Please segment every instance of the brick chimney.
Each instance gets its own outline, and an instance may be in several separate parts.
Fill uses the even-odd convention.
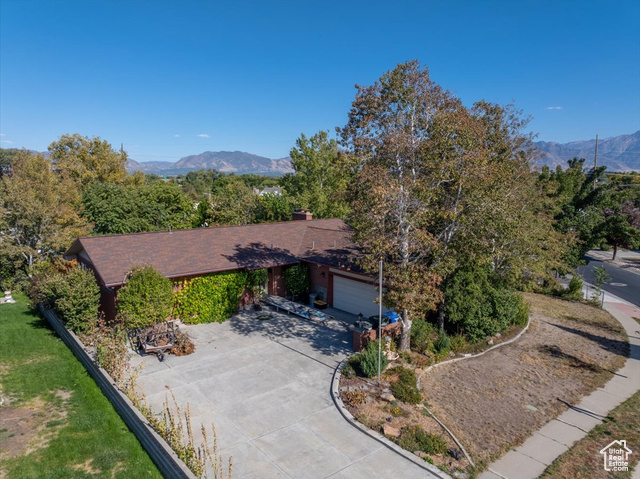
[[[302,209],[295,209],[293,213],[292,219],[295,221],[295,220],[299,220],[308,221],[313,219],[312,214],[310,211]]]

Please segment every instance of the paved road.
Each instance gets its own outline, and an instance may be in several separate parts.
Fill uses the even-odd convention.
[[[640,306],[640,274],[635,273],[620,267],[605,262],[599,261],[587,255],[586,258],[589,264],[579,267],[576,271],[588,282],[594,285],[595,279],[593,269],[598,266],[603,266],[612,279],[601,287],[606,292],[611,293],[635,305]]]

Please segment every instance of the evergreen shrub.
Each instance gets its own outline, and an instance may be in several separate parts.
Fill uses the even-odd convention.
[[[55,309],[68,328],[77,333],[86,333],[90,328],[90,323],[96,319],[98,314],[100,290],[93,272],[87,269],[83,269],[76,261],[66,261],[61,259],[52,262],[46,261],[41,263],[33,277],[29,293],[31,301],[34,307],[41,302],[47,307]]]
[[[351,357],[348,363],[352,368],[361,374],[369,378],[377,376],[378,372],[378,356],[379,340],[371,340],[366,344],[365,349]],[[382,372],[388,364],[388,359],[383,353],[381,356],[380,369]]]
[[[583,299],[583,294],[582,290],[583,286],[583,281],[580,275],[576,274],[571,278],[569,283],[568,288],[562,291],[562,296],[568,299],[576,301]]]
[[[410,451],[421,451],[427,454],[433,455],[446,453],[447,449],[447,442],[439,435],[432,434],[425,431],[420,426],[409,426],[404,428],[403,427],[398,443],[403,449]]]
[[[431,344],[435,339],[437,335],[437,329],[435,325],[422,318],[413,321],[411,329],[410,341],[411,349],[419,353],[423,353],[428,350]]]
[[[389,374],[396,374],[399,378],[391,383],[391,391],[396,399],[409,404],[419,404],[422,400],[422,396],[417,387],[417,379],[414,371],[410,369],[401,366],[397,366],[386,372]]]
[[[171,281],[163,276],[151,266],[144,266],[133,271],[128,278],[124,286],[117,293],[117,307],[127,329],[144,328],[163,321],[170,315],[173,301],[173,290]]]

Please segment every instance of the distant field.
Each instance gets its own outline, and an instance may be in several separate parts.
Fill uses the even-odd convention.
[[[30,312],[25,298],[18,295],[16,304],[0,306],[0,441],[0,478],[146,478],[158,478],[162,477],[144,450],[76,358],[39,315]]]

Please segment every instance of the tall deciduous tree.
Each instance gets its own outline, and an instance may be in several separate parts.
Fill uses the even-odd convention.
[[[597,233],[603,220],[603,208],[607,201],[609,195],[608,188],[604,182],[605,167],[587,169],[584,165],[585,159],[574,158],[568,162],[568,167],[564,170],[560,165],[552,172],[547,166],[540,172],[537,183],[539,190],[546,195],[546,209],[554,217],[556,230],[566,235],[569,247],[566,260],[571,266],[577,266],[586,252],[599,244],[601,238]]]
[[[372,86],[358,88],[346,126],[339,130],[342,144],[358,159],[357,176],[351,185],[353,214],[349,217],[356,230],[355,239],[362,248],[362,266],[374,272],[380,258],[386,261],[386,302],[402,311],[401,349],[408,349],[412,316],[420,315],[442,303],[441,280],[454,270],[460,260],[490,264],[507,272],[520,267],[518,255],[529,248],[536,252],[536,261],[545,256],[521,224],[522,218],[532,218],[535,211],[528,204],[532,199],[531,174],[529,166],[530,138],[519,133],[526,123],[517,111],[480,101],[469,110],[457,99],[430,80],[427,68],[412,60],[385,74]],[[542,221],[535,240],[549,232],[551,223]]]
[[[603,238],[613,249],[612,259],[615,260],[619,248],[636,248],[640,246],[640,208],[630,201],[621,202],[619,199],[617,203],[615,203],[610,207],[604,209],[604,220],[599,226],[596,231],[596,235]]]
[[[285,175],[283,183],[295,206],[309,209],[316,218],[344,217],[348,211],[348,207],[346,199],[346,189],[351,172],[347,167],[347,157],[339,151],[337,143],[334,139],[329,139],[327,131],[320,131],[308,139],[303,133],[296,141],[296,145],[290,152],[294,174]]]
[[[227,183],[220,189],[216,191],[212,197],[212,213],[211,215],[212,225],[218,226],[227,225],[243,225],[250,224],[255,222],[255,215],[258,196],[254,194],[251,188],[238,178]]]
[[[126,168],[127,156],[125,150],[115,151],[108,142],[97,137],[92,138],[84,137],[78,134],[69,135],[65,134],[58,140],[50,144],[48,148],[51,155],[51,160],[59,172],[76,183],[81,189],[94,182],[121,183],[127,178]]]
[[[0,211],[0,244],[3,252],[11,256],[18,252],[24,259],[27,268],[33,265],[34,261],[51,253],[64,251],[76,237],[89,233],[90,229],[85,220],[78,215],[80,196],[73,183],[52,171],[51,163],[40,154],[32,155],[25,151],[18,153],[13,162],[11,176],[3,176],[2,181],[2,211]]]
[[[106,183],[94,183],[85,190],[83,196],[84,214],[94,225],[94,232],[98,234],[117,234],[187,228],[192,226],[193,218],[196,212],[192,204],[182,192],[180,187],[176,184],[157,181],[139,187]]]

